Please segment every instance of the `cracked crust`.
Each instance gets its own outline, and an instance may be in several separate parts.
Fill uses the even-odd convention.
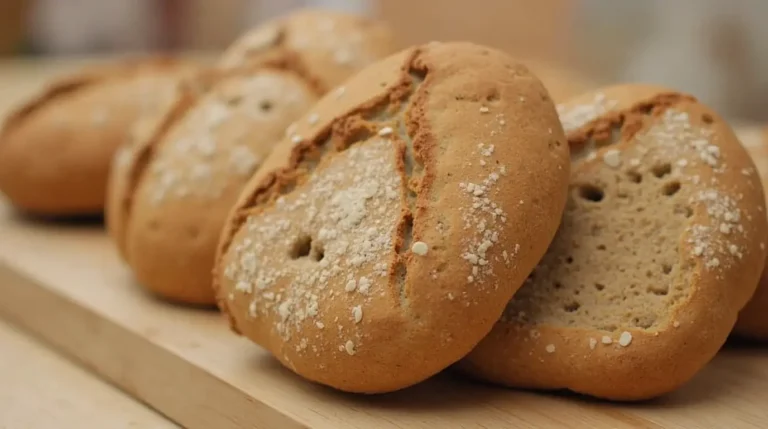
[[[109,191],[110,208],[107,221],[111,235],[141,285],[158,295],[171,300],[192,304],[212,305],[215,301],[211,287],[211,272],[217,243],[224,219],[244,184],[283,135],[286,127],[317,100],[319,91],[282,63],[276,62],[227,70],[208,70],[185,81],[163,115],[154,116],[142,124],[132,145],[127,145],[116,159]]]
[[[765,243],[768,233],[762,187],[750,159],[723,118],[691,97],[663,88],[638,85],[620,85],[580,96],[558,107],[572,150],[571,190],[562,224],[549,250],[525,284],[510,302],[500,322],[458,368],[476,377],[513,387],[540,389],[564,389],[612,400],[639,400],[659,396],[680,387],[706,365],[724,343],[739,313],[753,293],[765,260]]]
[[[219,306],[229,318],[233,329],[271,351],[283,364],[305,378],[346,391],[373,393],[401,389],[431,376],[462,357],[488,332],[510,298],[542,255],[555,231],[564,206],[569,168],[568,149],[553,104],[541,83],[525,68],[498,51],[466,43],[432,43],[403,51],[367,68],[319,101],[312,110],[320,119],[313,124],[306,115],[288,137],[278,145],[241,194],[222,235],[213,278]]]
[[[740,337],[763,341],[768,340],[768,291],[768,269],[762,274],[758,288],[746,307],[740,312],[738,320],[734,329],[734,334]],[[737,130],[740,140],[754,161],[763,184],[763,189],[768,191],[768,128],[742,128]]]
[[[114,154],[127,137],[132,124],[147,110],[154,111],[156,104],[162,104],[163,95],[172,89],[179,76],[193,69],[191,64],[166,58],[153,58],[96,66],[55,82],[9,116],[0,132],[0,188],[19,209],[33,214],[49,216],[99,214],[104,210],[109,168]]]
[[[340,84],[358,70],[394,52],[395,48],[394,36],[388,26],[379,21],[358,15],[314,9],[303,9],[291,14],[271,20],[246,33],[226,50],[219,61],[219,68],[230,69],[244,65],[279,60],[291,62],[291,68],[302,73],[306,80],[320,87],[325,92]]]

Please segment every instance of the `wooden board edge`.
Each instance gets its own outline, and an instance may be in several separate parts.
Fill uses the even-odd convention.
[[[178,356],[171,351],[104,317],[93,310],[58,293],[17,270],[5,261],[0,261],[0,317],[41,339],[55,350],[183,427],[205,429],[213,427],[224,429],[266,428],[307,429],[306,425],[254,398],[248,396],[231,385]],[[229,404],[225,409],[213,409],[207,401],[206,397],[217,397],[219,403]]]

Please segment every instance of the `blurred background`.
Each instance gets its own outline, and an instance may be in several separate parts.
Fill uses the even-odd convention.
[[[447,0],[40,0],[0,0],[0,54],[4,61],[41,58],[86,57],[143,52],[179,51],[215,55],[245,30],[265,20],[299,7],[323,7],[375,16],[385,19],[397,30],[403,45],[431,40],[469,40],[495,46],[521,58],[545,62],[582,75],[596,83],[638,81],[668,85],[692,93],[732,119],[739,121],[768,121],[768,28],[762,22],[768,15],[768,1],[764,0]]]

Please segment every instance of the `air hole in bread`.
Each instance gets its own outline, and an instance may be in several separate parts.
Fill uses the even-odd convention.
[[[637,184],[642,183],[642,176],[639,172],[635,171],[628,171],[627,174],[628,179],[629,178],[630,182]]]
[[[556,289],[560,289],[562,288],[562,284],[559,282],[555,282],[553,285],[554,288]]]
[[[670,274],[672,270],[672,266],[668,264],[662,264],[662,272],[665,274]]]
[[[318,245],[313,246],[310,252],[310,258],[315,261],[318,262],[324,259],[324,247],[321,242],[316,244]]]
[[[679,181],[675,181],[665,184],[662,190],[663,194],[667,196],[672,196],[676,194],[680,189],[681,185]]]
[[[491,93],[486,96],[486,101],[489,103],[493,103],[491,104],[498,102],[500,99],[500,95],[497,89],[495,88],[494,88]]]
[[[600,283],[595,283],[594,286],[597,291],[603,291],[605,289],[605,285],[604,285]]]
[[[573,262],[573,258],[570,256],[568,256],[565,261],[568,264],[572,264]]]
[[[309,256],[312,248],[312,238],[308,235],[301,235],[296,239],[291,247],[290,251],[290,255],[291,259],[297,259]]]
[[[703,114],[701,118],[702,121],[706,124],[711,124],[714,122],[714,118],[709,114]]]
[[[580,302],[572,301],[565,305],[564,308],[565,311],[571,313],[576,312],[581,306]]]
[[[298,237],[294,242],[290,249],[289,256],[293,259],[307,258],[313,261],[318,262],[324,258],[324,249],[323,244],[313,241],[311,236],[305,234]]]
[[[637,316],[632,319],[632,323],[634,326],[646,329],[650,328],[655,322],[655,316],[648,314],[649,315]]]
[[[596,247],[598,251],[599,250],[603,250],[602,251],[606,250],[606,246],[603,244],[601,244]]]
[[[599,202],[603,200],[604,196],[604,192],[600,187],[590,184],[586,184],[579,187],[579,196],[583,199],[589,201],[595,202]]]
[[[262,100],[259,104],[259,108],[264,112],[269,112],[273,107],[273,103],[269,100]]]
[[[663,164],[659,164],[655,165],[652,169],[652,172],[656,178],[662,178],[667,175],[671,173],[671,164],[669,163],[661,163]]]

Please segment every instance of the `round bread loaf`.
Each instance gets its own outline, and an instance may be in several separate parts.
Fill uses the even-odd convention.
[[[184,303],[213,305],[215,301],[211,283],[211,272],[218,240],[225,218],[241,189],[273,147],[284,135],[287,126],[308,109],[319,98],[319,91],[292,71],[281,68],[260,66],[234,70],[205,72],[186,82],[176,94],[176,104],[169,107],[166,116],[147,120],[136,132],[138,138],[117,157],[111,180],[107,222],[113,237],[140,284],[160,296]]]
[[[292,69],[302,72],[303,76],[326,91],[339,84],[353,73],[367,65],[393,53],[395,49],[394,35],[387,25],[379,21],[357,15],[330,11],[310,9],[301,9],[296,12],[267,22],[246,33],[226,50],[219,63],[219,67],[227,69],[248,64],[279,60],[291,63]]]
[[[247,186],[230,216],[222,238],[213,279],[220,307],[229,316],[233,329],[269,350],[282,363],[305,378],[346,391],[371,393],[391,391],[417,383],[460,359],[491,329],[507,302],[543,254],[555,232],[564,206],[569,170],[568,150],[553,102],[538,79],[501,52],[467,43],[434,43],[408,49],[372,65],[323,98],[274,151]]]
[[[738,336],[758,340],[768,340],[768,270],[764,270],[757,290],[747,305],[740,314],[733,332]],[[746,127],[737,129],[737,135],[753,159],[762,182],[764,192],[768,190],[768,128]]]
[[[383,26],[367,19],[331,12],[301,11],[258,27],[237,42],[223,55],[217,66],[185,82],[185,90],[176,94],[177,104],[166,107],[167,115],[150,117],[138,127],[133,144],[127,145],[115,161],[109,194],[108,227],[122,254],[141,284],[162,297],[185,303],[212,305],[215,301],[210,279],[217,241],[225,218],[243,185],[284,134],[288,125],[308,109],[322,93],[340,83],[362,65],[393,51],[390,35]],[[263,34],[276,34],[262,44]]]
[[[717,353],[735,324],[737,315],[754,292],[766,257],[765,244],[768,234],[762,188],[753,164],[729,126],[717,114],[688,95],[661,88],[638,85],[619,85],[578,97],[557,107],[572,149],[571,188],[562,224],[546,255],[511,301],[498,325],[458,367],[479,378],[515,387],[542,389],[565,389],[612,400],[637,400],[661,395],[683,385]]]
[[[157,103],[154,108],[143,111],[129,130],[127,141],[120,146],[113,157],[109,173],[104,214],[107,230],[111,238],[116,242],[118,250],[125,261],[128,259],[125,243],[125,230],[132,189],[147,161],[155,136],[164,133],[167,128],[182,115],[195,96],[211,85],[216,76],[210,70],[201,70],[194,74],[190,74],[178,80],[176,85],[169,88],[162,98],[162,102]]]
[[[111,160],[118,147],[126,141],[129,131],[140,115],[151,113],[160,105],[164,104],[179,78],[194,69],[189,64],[167,59],[151,59],[96,66],[79,74],[60,79],[9,116],[0,132],[0,190],[21,210],[35,215],[60,216],[101,214],[104,208],[107,182]]]

